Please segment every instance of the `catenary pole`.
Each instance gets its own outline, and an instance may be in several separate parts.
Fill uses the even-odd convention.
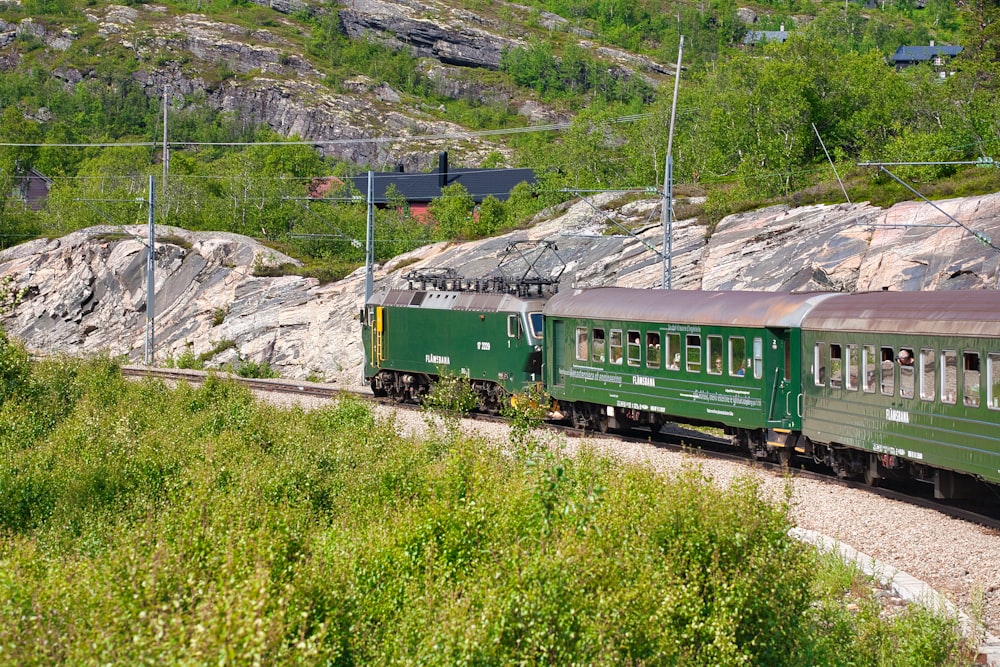
[[[365,304],[369,301],[372,295],[373,289],[374,235],[374,175],[372,170],[368,170],[367,214],[366,237],[366,262],[365,285]]]
[[[663,227],[663,245],[665,249],[661,266],[661,289],[672,289],[672,267],[673,221],[672,211],[673,189],[673,169],[672,146],[673,135],[682,59],[684,38],[681,34],[679,45],[677,66],[675,73],[675,80],[668,139],[664,178],[664,198],[661,216]]]
[[[146,366],[152,366],[154,358],[155,316],[155,303],[154,299],[155,287],[154,273],[155,261],[155,201],[154,178],[151,174],[149,177],[148,212],[147,270],[146,321],[146,330],[144,362]]]
[[[162,149],[162,182],[161,186],[164,199],[166,198],[167,178],[169,170],[169,156],[168,133],[168,95],[170,88],[168,84],[163,91],[162,114],[163,118],[162,122],[163,126]]]

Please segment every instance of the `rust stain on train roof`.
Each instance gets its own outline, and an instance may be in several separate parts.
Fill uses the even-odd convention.
[[[764,327],[797,327],[814,304],[834,296],[834,293],[780,293],[729,291],[709,292],[689,290],[651,290],[620,288],[593,288],[560,292],[549,300],[543,312],[547,317],[574,317],[644,322],[666,322],[682,324]]]

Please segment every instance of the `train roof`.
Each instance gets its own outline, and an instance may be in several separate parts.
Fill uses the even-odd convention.
[[[662,322],[705,325],[791,328],[800,326],[803,318],[814,305],[835,296],[835,293],[786,293],[730,291],[656,290],[609,287],[561,291],[549,300],[543,312],[546,316],[620,320],[632,322]]]
[[[1000,336],[1000,292],[992,290],[957,290],[953,291],[894,292],[887,291],[843,294],[816,304],[803,321],[803,328],[810,330],[867,331],[882,333],[901,333],[966,336]]]
[[[391,289],[386,292],[373,295],[369,301],[369,305],[393,307],[411,307],[427,309],[454,310],[484,312],[520,312],[528,310],[541,310],[545,300],[537,297],[526,298],[511,294],[487,292],[436,290]]]

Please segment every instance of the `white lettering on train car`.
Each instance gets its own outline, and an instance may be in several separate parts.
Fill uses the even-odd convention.
[[[632,378],[633,385],[641,386],[654,387],[655,389],[655,379],[653,378],[635,375],[633,375]]]
[[[446,365],[450,365],[450,357],[446,356],[431,354],[427,354],[425,357],[425,362],[431,364]]]
[[[909,413],[906,411],[890,408],[886,408],[886,420],[899,423],[909,424],[910,422]]]
[[[879,443],[873,443],[872,450],[876,453],[908,458],[916,460],[923,460],[923,453],[918,451],[908,450]]]
[[[477,350],[486,351],[491,351],[491,342],[487,341],[478,341],[477,344]]]

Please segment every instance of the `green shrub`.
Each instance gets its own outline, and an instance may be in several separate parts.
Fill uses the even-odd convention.
[[[0,448],[0,665],[113,664],[583,664],[788,665],[815,664],[960,664],[961,647],[948,620],[915,608],[890,619],[881,618],[861,579],[789,537],[788,502],[775,502],[750,478],[721,488],[694,467],[667,476],[583,450],[568,458],[557,449],[537,447],[522,456],[455,431],[443,449],[439,437],[410,438],[360,400],[344,396],[310,413],[258,403],[246,388],[212,375],[198,388],[182,383],[173,390],[157,379],[124,382],[107,359],[80,363],[48,362],[31,367],[27,394],[47,400],[20,404],[21,412],[45,414],[52,425],[15,447]]]

